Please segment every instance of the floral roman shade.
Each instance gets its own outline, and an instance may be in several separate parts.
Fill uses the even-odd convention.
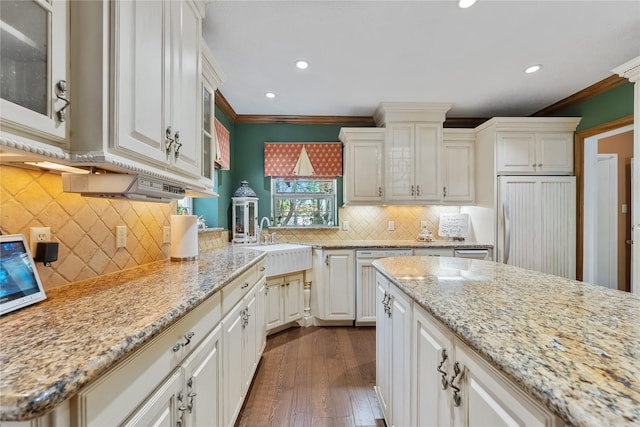
[[[332,179],[342,175],[342,143],[264,143],[264,175],[290,178],[294,177],[303,178]]]
[[[214,124],[215,128],[216,148],[216,158],[215,160],[216,166],[224,170],[230,170],[230,141],[229,132],[222,124],[218,119],[215,119]]]

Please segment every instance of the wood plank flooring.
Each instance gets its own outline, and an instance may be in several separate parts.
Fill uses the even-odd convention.
[[[303,427],[334,427],[386,426],[375,393],[375,327],[309,327],[290,329],[268,337],[266,349],[243,408],[236,423],[236,427],[288,426]]]

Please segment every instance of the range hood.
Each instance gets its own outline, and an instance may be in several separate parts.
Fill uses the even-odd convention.
[[[82,196],[115,199],[127,199],[141,201],[167,203],[174,199],[180,199],[185,198],[186,188],[160,179],[137,174],[106,173],[102,174],[82,174],[62,173],[63,191],[82,194]]]

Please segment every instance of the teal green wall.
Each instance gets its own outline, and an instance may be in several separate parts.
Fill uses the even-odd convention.
[[[270,178],[264,177],[263,146],[265,142],[339,142],[338,134],[342,126],[338,125],[271,124],[252,124],[234,123],[216,106],[215,115],[230,132],[231,154],[230,152],[231,171],[216,170],[216,184],[214,190],[219,194],[218,198],[194,199],[194,211],[196,215],[203,215],[206,223],[209,227],[222,227],[226,229],[231,229],[231,198],[236,189],[240,186],[240,181],[247,180],[250,186],[256,193],[259,199],[258,210],[259,218],[265,216],[270,217]],[[342,177],[338,181],[338,205],[342,205]]]
[[[264,176],[263,148],[265,142],[339,142],[338,134],[342,126],[338,125],[271,124],[236,124],[235,143],[232,150],[232,166],[233,191],[240,186],[240,181],[247,180],[259,199],[258,206],[259,218],[271,216],[270,191],[271,179]],[[342,204],[342,181],[339,177],[338,188],[338,204]]]
[[[633,83],[627,82],[598,95],[597,95],[558,111],[552,116],[583,117],[577,128],[577,132],[592,128],[599,125],[619,119],[633,114],[634,90]]]

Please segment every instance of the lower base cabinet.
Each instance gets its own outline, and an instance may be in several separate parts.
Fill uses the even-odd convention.
[[[410,388],[411,380],[410,363],[412,302],[399,289],[389,283],[385,277],[377,272],[376,277],[376,286],[378,298],[378,305],[376,311],[376,376],[377,382],[376,391],[388,426],[405,426],[410,425]]]
[[[494,427],[509,426],[534,426],[557,427],[563,425],[560,419],[525,394],[512,382],[459,340],[443,325],[420,307],[414,305],[413,314],[413,360],[411,378],[414,380],[411,393],[411,426],[490,426]]]
[[[270,331],[287,324],[298,320],[303,317],[304,302],[304,273],[299,273],[291,275],[272,277],[267,280],[266,293],[266,330]]]

